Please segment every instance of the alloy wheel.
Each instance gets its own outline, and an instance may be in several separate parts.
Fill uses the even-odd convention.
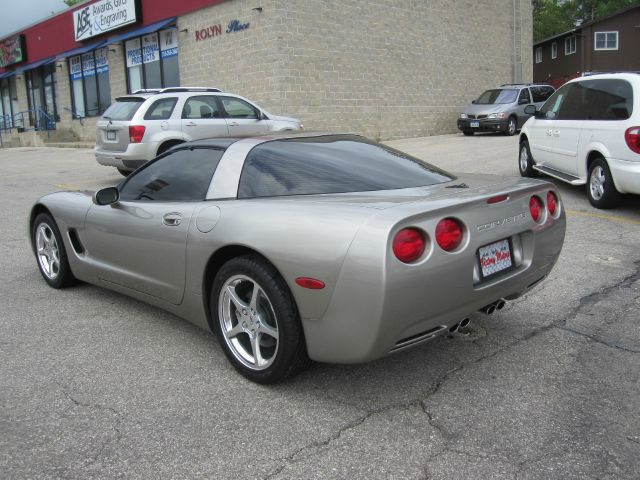
[[[519,160],[520,162],[520,168],[521,172],[526,172],[528,167],[529,161],[529,157],[526,145],[522,145],[520,151],[520,156]]]
[[[279,344],[279,334],[276,316],[271,302],[263,289],[255,280],[245,275],[234,275],[224,283],[220,292],[218,304],[218,316],[222,333],[225,341],[235,358],[246,367],[253,370],[263,370],[267,368],[275,361]]]
[[[55,236],[50,226],[44,222],[38,225],[36,232],[36,248],[38,261],[42,271],[50,280],[54,280],[58,275],[60,271],[60,253]]]
[[[592,197],[596,200],[600,200],[604,194],[605,189],[606,175],[604,169],[598,165],[592,171],[590,179],[590,190]]]

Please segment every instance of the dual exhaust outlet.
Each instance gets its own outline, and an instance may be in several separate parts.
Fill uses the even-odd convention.
[[[490,315],[497,311],[501,310],[506,304],[505,300],[499,299],[481,308],[482,309],[478,310],[487,315]],[[449,334],[454,335],[467,335],[459,330],[466,328],[470,323],[470,318],[467,317],[463,319],[458,323],[454,325],[449,328]]]
[[[478,310],[487,315],[490,315],[497,311],[501,310],[505,305],[506,303],[503,299],[499,299],[499,300],[493,302],[481,308],[482,309]]]

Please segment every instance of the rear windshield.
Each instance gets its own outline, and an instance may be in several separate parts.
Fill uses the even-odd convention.
[[[134,115],[145,99],[141,98],[121,98],[109,106],[103,115],[102,118],[109,120],[131,120]]]
[[[493,90],[488,90],[482,93],[478,99],[476,100],[476,104],[506,104],[515,102],[518,95],[518,90],[514,89],[491,89]]]
[[[373,191],[427,186],[452,181],[455,177],[421,160],[391,148],[354,135],[331,135],[270,141],[256,146],[247,156],[239,183],[238,198],[247,198]]]

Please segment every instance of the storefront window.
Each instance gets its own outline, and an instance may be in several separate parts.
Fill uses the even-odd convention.
[[[11,77],[0,80],[0,113],[1,117],[0,122],[0,128],[10,128],[15,127],[13,115],[18,114],[16,92],[15,77]]]
[[[29,115],[31,124],[39,128],[54,128],[55,121],[58,121],[57,114],[55,88],[55,64],[49,64],[41,67],[26,71],[26,80],[29,108]],[[47,115],[41,115],[42,110]],[[46,122],[46,124],[40,122]]]
[[[82,55],[71,57],[69,61],[73,108],[74,117],[79,118],[87,116],[97,116],[103,113],[111,103],[111,97],[109,79],[108,52],[106,47]]]
[[[129,92],[133,92],[140,89],[147,89],[171,87],[179,86],[178,50],[176,29],[172,28],[125,41],[126,61]]]

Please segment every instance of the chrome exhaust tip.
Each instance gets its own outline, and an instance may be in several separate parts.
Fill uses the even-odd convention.
[[[495,306],[496,308],[496,310],[501,310],[506,304],[506,302],[502,299],[501,299],[497,301]]]
[[[496,309],[496,305],[495,302],[481,308],[480,311],[485,314],[488,315],[490,315],[494,313]]]

